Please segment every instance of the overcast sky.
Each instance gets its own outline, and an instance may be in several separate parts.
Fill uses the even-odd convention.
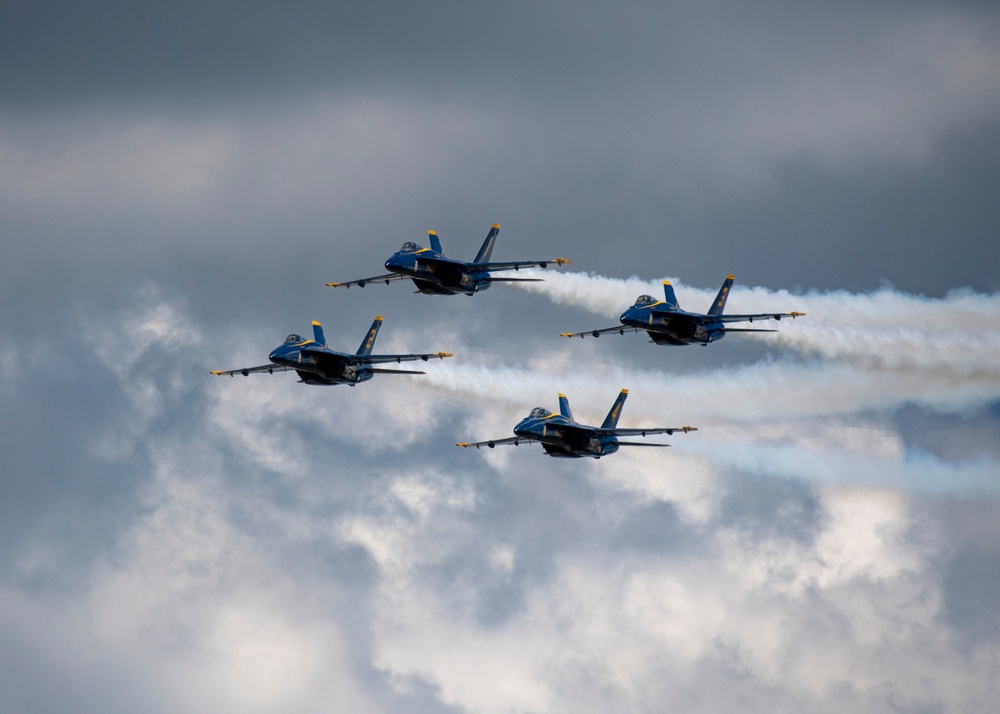
[[[287,4],[250,8],[244,3],[7,2],[0,5],[0,561],[0,709],[6,712],[611,712],[988,711],[1000,698],[1000,200],[1000,10],[992,3],[642,3],[624,7],[576,2]],[[704,310],[728,272],[737,275],[728,309],[808,312],[771,335],[732,336],[705,349],[656,347],[637,335],[561,341],[558,333],[610,326],[636,296],[671,278],[683,308]],[[437,230],[447,255],[471,260],[493,222],[502,224],[494,259],[573,259],[523,288],[500,285],[473,297],[424,297],[403,283],[333,291],[323,283],[375,275],[399,244]],[[306,387],[287,374],[215,379],[208,371],[261,364],[284,336],[322,320],[332,348],[355,350],[376,313],[386,317],[375,351],[454,351],[422,377],[381,377],[355,388]],[[621,388],[631,389],[621,425],[695,425],[700,431],[668,437],[673,449],[631,449],[598,461],[548,459],[537,447],[462,451],[454,442],[507,437],[519,417],[567,392],[578,420],[598,424]]]

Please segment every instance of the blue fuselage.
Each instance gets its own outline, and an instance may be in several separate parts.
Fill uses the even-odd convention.
[[[470,268],[468,263],[452,260],[444,257],[428,248],[419,248],[415,250],[400,250],[385,262],[385,268],[391,272],[411,278],[420,293],[436,295],[472,294],[490,287],[489,272]]]
[[[725,335],[722,321],[712,320],[701,314],[689,313],[677,308],[673,308],[662,302],[645,305],[636,304],[626,310],[619,318],[623,326],[647,331],[650,337],[655,343],[682,346],[690,344],[707,344],[722,339]]]
[[[275,365],[295,370],[303,383],[313,385],[328,385],[347,384],[352,385],[372,379],[374,373],[366,365],[351,365],[351,356],[330,350],[311,340],[298,343],[284,343],[270,353],[269,358]]]
[[[597,458],[614,453],[619,449],[617,438],[613,435],[599,433],[594,429],[576,423],[555,413],[539,418],[529,416],[515,426],[514,432],[517,436],[540,442],[548,455],[555,457],[570,458],[590,457]]]

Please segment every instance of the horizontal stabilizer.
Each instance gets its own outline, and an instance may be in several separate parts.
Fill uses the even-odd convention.
[[[368,368],[367,372],[368,371],[375,373],[398,374],[426,374],[425,372],[417,370],[399,370],[395,369],[373,368]]]
[[[731,328],[728,327],[724,328],[718,328],[712,332],[778,332],[774,329],[754,328]]]
[[[670,447],[670,444],[653,443],[635,442],[622,442],[620,441],[616,443],[620,446],[627,446],[650,447]]]
[[[537,278],[520,278],[498,277],[494,277],[490,276],[482,279],[487,282],[543,282],[545,279]]]

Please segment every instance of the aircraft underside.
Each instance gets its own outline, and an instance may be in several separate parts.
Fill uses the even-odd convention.
[[[704,345],[722,338],[725,333],[717,331],[711,331],[696,323],[689,322],[674,321],[668,325],[654,330],[646,330],[652,341],[659,345],[685,346],[691,344],[699,344]]]
[[[576,458],[587,457],[596,458],[616,452],[618,448],[617,443],[606,443],[596,438],[586,437],[580,439],[573,439],[565,443],[557,444],[542,442],[545,452],[550,456],[562,458]]]
[[[412,277],[410,278],[420,293],[434,295],[447,295],[462,294],[471,295],[490,286],[489,282],[480,283],[461,271],[441,271],[435,275],[433,280]]]

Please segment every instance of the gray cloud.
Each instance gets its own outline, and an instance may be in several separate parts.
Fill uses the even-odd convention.
[[[484,9],[458,4],[262,8],[8,3],[0,12],[0,193],[5,207],[0,222],[0,533],[0,709],[16,711],[645,711],[666,705],[687,711],[987,710],[996,700],[997,393],[990,355],[995,319],[998,148],[997,13],[991,4],[850,7],[651,5],[626,8],[527,3]],[[415,296],[407,285],[331,291],[323,282],[372,275],[396,246],[437,229],[450,256],[471,257],[493,221],[503,226],[496,258],[571,256],[573,273],[677,278],[695,309],[727,272],[737,273],[741,298],[810,312],[770,340],[729,340],[704,350],[655,348],[637,337],[570,343],[555,336],[596,320],[589,303],[617,301],[584,281],[558,303],[500,285],[474,299]],[[479,452],[455,449],[455,440],[506,435],[522,413],[567,391],[580,419],[598,420],[619,388],[631,387],[628,421],[696,421],[702,431],[671,437],[673,447],[582,463],[551,460],[532,447]],[[357,388],[306,389],[290,375],[213,379],[207,370],[261,363],[275,343],[319,318],[334,345],[352,348],[376,313],[384,314],[383,347],[456,352],[421,378],[380,378]],[[576,279],[548,270],[546,291]]]

